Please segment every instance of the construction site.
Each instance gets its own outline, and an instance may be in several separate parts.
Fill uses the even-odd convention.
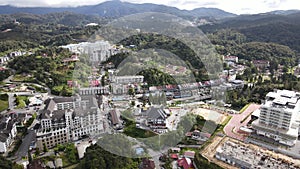
[[[300,160],[291,158],[287,156],[273,152],[251,144],[246,144],[242,142],[226,137],[219,137],[214,140],[211,144],[204,149],[202,153],[208,160],[217,164],[225,168],[230,168],[259,169],[273,169],[277,168],[280,169],[284,168],[293,169],[300,169]]]

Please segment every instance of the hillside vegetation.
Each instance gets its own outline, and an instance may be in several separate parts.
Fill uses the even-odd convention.
[[[231,29],[243,34],[247,38],[247,42],[252,42],[256,41],[259,42],[263,42],[270,43],[268,42],[277,43],[283,45],[288,46],[292,49],[300,53],[300,12],[296,12],[289,14],[285,15],[267,14],[247,15],[243,15],[233,18],[227,19],[215,24],[210,25],[206,25],[200,26],[200,29],[207,33],[212,33],[217,32],[223,29]]]

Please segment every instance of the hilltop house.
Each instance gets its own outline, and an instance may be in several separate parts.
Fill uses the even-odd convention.
[[[255,67],[257,67],[258,70],[262,70],[269,67],[270,66],[269,61],[265,60],[253,60],[252,62]]]
[[[238,57],[237,56],[233,56],[227,55],[229,56],[223,56],[223,61],[226,62],[233,62],[238,63]]]

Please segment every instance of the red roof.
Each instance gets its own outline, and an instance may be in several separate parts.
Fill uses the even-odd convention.
[[[192,163],[190,159],[187,160],[187,158],[183,158],[178,160],[177,161],[179,167],[184,167],[182,168],[187,169],[194,168]]]
[[[69,58],[67,58],[62,61],[66,62],[74,62],[79,61],[78,57],[75,55],[73,55]]]
[[[178,159],[178,154],[170,154],[170,157],[173,159]]]
[[[153,160],[145,159],[145,157],[142,161],[142,165],[141,168],[144,169],[155,169],[155,164]]]
[[[211,137],[211,134],[207,133],[203,133],[203,132],[200,134],[206,137],[209,138]]]
[[[195,152],[193,151],[185,151],[184,154],[185,158],[186,157],[194,158],[195,154]]]
[[[192,136],[192,132],[187,132],[185,135],[185,136],[190,137]]]
[[[90,82],[90,86],[95,87],[100,85],[100,82],[97,80],[93,80],[91,81]]]

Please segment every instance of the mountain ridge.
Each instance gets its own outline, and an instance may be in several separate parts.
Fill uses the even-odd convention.
[[[237,16],[236,14],[230,13],[220,9],[214,8],[198,8],[191,10],[181,10],[175,7],[170,7],[170,6],[154,4],[150,3],[136,4],[127,2],[113,1],[107,1],[102,3],[94,5],[89,5],[74,7],[19,7],[8,5],[4,5],[0,6],[0,14],[28,13],[35,14],[45,14],[59,12],[63,12],[67,11],[81,14],[90,15],[98,15],[104,17],[121,17],[127,15],[138,13],[149,12],[159,12],[171,14],[181,17],[185,18],[189,18],[191,19],[200,17],[209,18],[220,19]]]
[[[243,15],[232,18],[226,19],[220,22],[209,25],[203,25],[198,27],[204,32],[207,33],[214,33],[225,29],[229,29],[237,31],[245,35],[248,41],[271,42],[279,44],[288,46],[297,51],[300,52],[300,11],[294,13],[281,15],[275,14],[267,14],[247,15]]]

